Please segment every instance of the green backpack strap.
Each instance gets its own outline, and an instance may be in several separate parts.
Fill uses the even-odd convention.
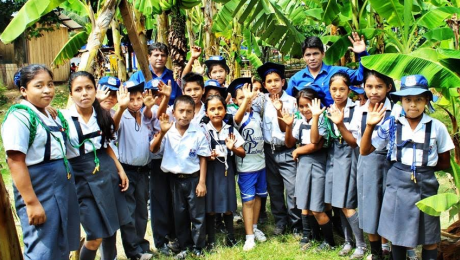
[[[22,119],[17,116],[19,115],[13,114],[13,115],[17,118],[27,127],[28,127],[30,135],[29,136],[29,142],[28,147],[31,148],[29,147],[33,144],[37,131],[37,127],[40,122],[41,124],[41,120],[38,119],[38,115],[29,107],[25,105],[21,104],[15,104],[9,108],[7,112],[3,121],[3,123],[5,122],[9,115],[15,111],[20,110],[26,110],[29,115],[29,118],[25,117],[24,118],[29,121],[27,122],[26,122]]]

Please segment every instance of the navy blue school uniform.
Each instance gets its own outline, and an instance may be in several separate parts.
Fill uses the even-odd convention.
[[[387,149],[380,150],[376,149],[374,152],[366,156],[359,155],[357,166],[357,181],[358,203],[359,227],[365,232],[369,234],[377,234],[377,231],[383,197],[385,190],[387,173],[390,167],[390,163],[386,159]],[[365,105],[355,110],[352,121],[349,126],[350,131],[356,139],[359,147],[361,138],[366,126],[367,113],[370,101],[367,101]],[[391,115],[393,105],[387,97],[383,106],[386,110],[385,119]],[[376,131],[380,126],[384,120],[384,118],[376,127]]]
[[[391,142],[389,137],[379,132],[373,134],[372,145],[377,149],[382,149],[386,147],[391,150],[391,166],[387,176],[387,186],[384,197],[378,230],[379,234],[389,240],[395,245],[407,247],[414,247],[421,245],[434,244],[440,242],[440,217],[431,216],[422,212],[417,208],[416,203],[425,198],[437,194],[439,184],[434,173],[438,160],[438,154],[454,150],[454,145],[444,124],[423,113],[422,119],[413,131],[406,118],[401,116],[396,122],[395,142]],[[391,124],[389,119],[381,126],[382,130],[388,130]]]
[[[75,188],[74,175],[70,166],[66,167],[64,160],[65,155],[66,137],[62,129],[62,123],[59,119],[53,120],[49,113],[43,114],[27,101],[23,100],[20,105],[28,107],[49,130],[48,132],[41,124],[37,122],[37,131],[33,141],[29,146],[30,134],[30,115],[25,109],[18,109],[9,113],[2,126],[2,138],[5,151],[18,151],[27,155],[25,160],[33,189],[45,212],[47,219],[42,225],[30,225],[27,213],[27,207],[15,185],[13,184],[16,211],[20,219],[23,236],[25,259],[69,259],[69,252],[79,248],[80,231],[79,210]]]
[[[325,177],[327,154],[327,150],[321,149],[309,154],[300,155],[298,159],[295,187],[295,193],[296,205],[298,209],[310,210],[317,212],[324,212],[325,205],[324,203]],[[292,131],[293,137],[298,140],[301,146],[311,144],[310,138],[311,122],[301,119],[296,122]]]
[[[206,129],[209,135],[211,150],[216,150],[217,154],[216,159],[207,163],[207,171],[206,184],[207,188],[206,205],[206,212],[209,213],[213,212],[218,213],[233,212],[237,209],[236,194],[234,157],[233,152],[229,151],[228,150],[224,140],[232,133],[234,134],[237,140],[235,144],[237,148],[244,144],[244,140],[239,133],[234,127],[223,122],[222,130],[218,131],[214,128],[211,122],[206,124]]]
[[[119,177],[113,174],[118,172],[114,161],[107,153],[108,145],[104,140],[97,122],[97,115],[94,109],[91,117],[86,124],[73,105],[69,110],[63,111],[65,117],[69,123],[70,143],[67,147],[67,156],[74,170],[76,183],[77,195],[80,207],[80,220],[87,236],[87,240],[91,240],[110,237],[119,229],[120,225],[128,224],[130,220],[124,195],[120,190],[119,184],[120,182]],[[86,139],[92,140],[86,142],[78,148],[74,147],[81,143]],[[97,172],[95,160],[97,156],[99,163],[99,167]]]

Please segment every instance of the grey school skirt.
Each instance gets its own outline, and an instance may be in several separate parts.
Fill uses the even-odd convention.
[[[440,242],[440,221],[439,217],[429,216],[418,209],[415,203],[423,199],[436,194],[439,186],[438,182],[435,176],[433,167],[417,167],[417,183],[411,180],[411,172],[410,167],[397,162],[392,164],[387,176],[387,182],[380,218],[378,233],[389,240],[395,245],[407,247],[415,247],[418,245],[434,244]]]
[[[317,212],[324,212],[325,203],[324,205],[326,172],[327,151],[322,149],[314,153],[300,156],[298,164],[295,185],[295,202],[298,209],[305,209]]]
[[[335,141],[333,149],[334,160],[332,187],[332,199],[331,203],[333,207],[341,208],[354,209],[358,207],[357,188],[357,165],[359,153],[359,147],[353,148],[346,143],[342,143]]]
[[[325,188],[324,195],[324,203],[331,204],[332,200],[333,179],[333,175],[334,157],[334,149],[333,144],[331,147],[327,148],[323,148],[326,152],[327,162],[326,160],[325,177],[325,185],[324,190]]]

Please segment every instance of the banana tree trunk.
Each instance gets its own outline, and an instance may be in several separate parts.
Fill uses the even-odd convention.
[[[185,35],[185,16],[182,14],[178,5],[172,6],[170,17],[171,15],[171,25],[169,29],[168,39],[170,55],[172,63],[174,69],[175,79],[179,75],[181,75],[182,71],[185,66],[185,62],[187,51],[187,43]]]
[[[215,2],[211,0],[204,0],[204,19],[205,23],[204,28],[205,33],[204,50],[205,56],[207,60],[210,56],[217,55],[219,55],[219,45],[217,44],[217,40],[213,32],[212,31],[213,21],[213,17],[216,12],[216,9]]]
[[[191,8],[190,10],[186,10],[186,25],[187,33],[189,41],[190,46],[191,46],[195,45],[195,41],[196,37],[194,32],[193,29],[192,13],[193,11]]]
[[[127,77],[126,72],[126,67],[125,63],[124,58],[121,51],[121,37],[119,29],[119,21],[115,18],[114,17],[111,24],[113,40],[114,46],[115,54],[117,58],[117,76],[122,82],[126,81]]]
[[[3,242],[0,242],[0,259],[15,259],[22,260],[23,258],[20,245],[12,212],[12,210],[7,190],[5,185],[1,173],[0,175],[0,240]]]
[[[99,13],[97,18],[94,23],[92,30],[88,38],[88,42],[86,46],[86,52],[82,53],[81,60],[79,67],[79,71],[87,71],[91,73],[93,72],[93,63],[97,53],[105,37],[106,33],[115,14],[115,10],[119,0],[107,0]]]
[[[384,53],[385,48],[384,35],[382,34],[378,34],[376,38],[376,45],[377,53],[375,54],[380,54]],[[374,13],[374,17],[376,24],[376,29],[379,29],[383,30],[384,29],[381,17],[376,13]]]
[[[168,45],[168,40],[169,22],[168,17],[166,13],[167,12],[163,12],[157,16],[157,37],[156,41]],[[171,59],[168,59],[167,64],[166,62],[166,67],[171,68],[172,66]]]

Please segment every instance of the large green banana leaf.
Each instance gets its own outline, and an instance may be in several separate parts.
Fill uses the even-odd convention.
[[[400,2],[399,0],[369,0],[370,3],[372,8],[382,17],[386,19],[387,23],[392,26],[401,27],[401,29],[404,25],[404,7]],[[408,21],[410,22],[414,21],[412,16],[412,21]]]
[[[460,8],[454,7],[441,7],[429,11],[417,20],[417,24],[426,28],[431,29],[437,28],[441,26],[445,25],[445,19],[451,16],[455,13],[460,13]]]
[[[53,61],[52,66],[56,67],[63,64],[68,60],[69,60],[76,55],[83,45],[84,46],[87,42],[89,34],[85,31],[81,31],[73,36],[61,49]]]
[[[65,1],[59,6],[66,10],[74,13],[82,17],[88,17],[89,15],[89,11],[88,6],[83,3],[82,1],[78,0],[69,0]]]
[[[25,31],[28,27],[36,22],[44,15],[48,13],[57,7],[66,0],[28,0],[24,5],[18,12],[17,14],[11,21],[1,35],[0,38],[3,43],[7,44],[13,41]]]
[[[434,216],[440,216],[443,211],[449,210],[452,206],[457,205],[457,209],[459,205],[459,198],[456,194],[450,193],[441,193],[424,199],[416,203],[416,206],[423,212],[429,215]]]

